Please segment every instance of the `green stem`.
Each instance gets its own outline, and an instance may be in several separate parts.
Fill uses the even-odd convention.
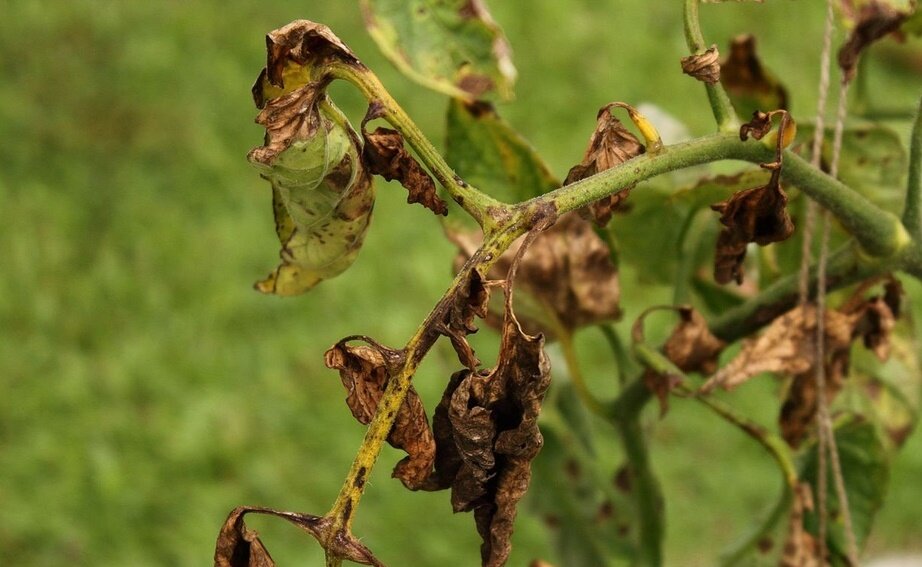
[[[916,115],[911,137],[909,162],[909,171],[906,198],[902,221],[907,230],[917,242],[922,240],[922,197],[922,100]]]
[[[727,159],[741,160],[756,163],[766,163],[773,160],[774,150],[758,141],[742,142],[736,134],[720,133],[665,147],[657,154],[643,154],[619,165],[536,198],[524,204],[533,206],[543,203],[555,203],[559,214],[578,209],[605,196],[618,193],[638,182],[670,171]],[[781,179],[798,187],[811,198],[830,211],[858,241],[869,255],[887,257],[902,250],[911,241],[905,229],[896,216],[879,208],[857,192],[815,168],[796,154],[785,151]]]
[[[395,127],[453,199],[479,223],[487,234],[496,229],[493,217],[488,210],[492,208],[504,208],[503,204],[468,184],[458,176],[419,128],[389,93],[374,73],[368,69],[342,64],[332,64],[331,69],[332,76],[350,82],[360,90],[371,105],[377,105],[381,117]]]
[[[706,92],[716,121],[720,130],[728,132],[737,130],[739,126],[737,115],[729,98],[722,84],[718,82],[713,84],[705,83]],[[685,0],[684,26],[686,42],[690,51],[697,55],[705,52],[708,48],[703,37],[700,27],[699,10],[699,0]]]

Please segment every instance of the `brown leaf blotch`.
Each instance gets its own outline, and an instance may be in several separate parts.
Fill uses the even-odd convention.
[[[751,136],[757,140],[761,140],[765,135],[769,133],[772,127],[771,114],[756,110],[753,114],[751,120],[740,127],[740,137],[741,141],[746,141]]]
[[[382,176],[388,181],[397,179],[408,191],[407,203],[419,203],[439,215],[447,215],[448,211],[447,205],[437,194],[435,183],[431,177],[405,148],[402,135],[397,131],[381,127],[370,133],[363,131],[365,142],[363,153],[363,160],[371,173]]]
[[[788,95],[786,89],[765,70],[757,54],[755,37],[750,34],[743,34],[732,39],[730,45],[730,53],[720,66],[721,71],[720,81],[729,93],[748,96],[771,100],[774,107],[765,110],[787,109],[788,105]]]
[[[844,82],[850,82],[854,78],[862,52],[872,43],[891,33],[897,32],[902,24],[911,14],[913,10],[905,11],[899,10],[887,2],[879,0],[872,0],[860,3],[860,8],[856,7],[857,2],[853,0],[842,1],[843,9],[855,23],[846,41],[838,52],[838,64],[842,70]]]
[[[705,374],[712,374],[716,369],[718,356],[727,344],[711,333],[703,316],[691,307],[684,306],[677,309],[681,320],[664,345],[664,354],[684,372],[699,372]]]

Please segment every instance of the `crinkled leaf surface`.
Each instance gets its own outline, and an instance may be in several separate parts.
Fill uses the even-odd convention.
[[[354,262],[367,230],[374,201],[374,191],[369,174],[363,166],[359,139],[345,117],[326,97],[325,88],[331,79],[327,67],[333,61],[361,65],[327,27],[304,20],[298,20],[269,34],[267,38],[268,60],[253,89],[254,98],[261,111],[256,121],[267,128],[265,144],[251,151],[248,158],[271,184],[276,229],[281,245],[281,264],[264,280],[255,285],[260,292],[280,295],[296,295],[309,290],[321,281],[338,275]]]
[[[403,73],[427,87],[454,97],[474,100],[494,90],[504,99],[512,98],[516,71],[511,59],[511,51],[502,30],[491,17],[483,0],[361,0],[367,29],[381,50]]]
[[[889,480],[889,463],[884,446],[873,424],[864,420],[856,419],[836,429],[835,434],[855,534],[860,550],[870,532],[875,515],[883,503]],[[830,517],[829,532],[827,540],[830,551],[841,560],[845,558],[847,549],[839,502],[835,489],[828,493],[828,508]],[[815,493],[816,489],[817,471],[816,451],[814,446],[805,456],[802,464],[801,477],[810,483]],[[815,513],[806,513],[805,525],[812,534],[817,534],[817,517]],[[833,486],[831,477],[829,486]]]
[[[720,81],[724,86],[740,117],[747,118],[754,112],[760,110],[766,112],[779,109],[786,109],[788,104],[787,91],[778,78],[763,65],[756,52],[756,38],[751,35],[741,35],[731,41],[728,56],[721,62],[720,73]]]

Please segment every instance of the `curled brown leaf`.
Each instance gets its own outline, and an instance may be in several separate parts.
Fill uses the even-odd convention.
[[[447,215],[448,211],[447,205],[437,194],[435,183],[431,177],[405,148],[402,135],[395,130],[380,127],[370,134],[365,129],[365,125],[369,119],[374,117],[374,109],[372,106],[362,125],[362,134],[365,141],[362,158],[371,173],[382,176],[388,181],[396,179],[408,190],[407,203],[419,203],[439,215]]]
[[[786,207],[787,196],[780,184],[780,166],[774,169],[767,185],[745,190],[735,194],[727,200],[713,205],[711,208],[721,214],[720,221],[724,226],[718,236],[716,247],[714,276],[717,282],[723,284],[735,281],[740,285],[744,279],[742,267],[748,244],[753,242],[762,245],[785,240],[793,234],[794,226]]]
[[[345,343],[350,339],[344,339],[329,349],[325,354],[326,367],[339,370],[341,380],[348,393],[346,401],[354,417],[362,424],[369,424],[374,415],[391,375],[391,368],[397,368],[404,354],[375,344],[371,346],[350,346]],[[417,490],[430,475],[435,459],[435,443],[422,402],[412,385],[395,419],[387,440],[391,445],[407,452],[408,456],[399,462],[394,468],[393,477],[398,478],[408,489]]]
[[[756,109],[771,111],[788,108],[788,95],[785,88],[776,77],[765,68],[757,54],[755,36],[744,34],[731,39],[729,55],[720,65],[720,81],[740,112],[743,116]]]
[[[571,168],[563,185],[567,185],[609,169],[645,152],[645,147],[612,113],[613,108],[623,106],[619,103],[610,103],[599,110],[597,117],[597,124],[581,162]],[[633,185],[622,191],[599,200],[587,206],[589,215],[599,226],[605,226],[618,208],[627,198]]]
[[[855,76],[861,54],[869,45],[887,35],[898,31],[903,22],[911,15],[914,8],[913,3],[909,3],[909,9],[898,9],[889,2],[882,0],[871,0],[859,2],[852,0],[846,0],[841,3],[844,15],[855,24],[838,54],[838,62],[843,74],[843,82],[850,82]]]
[[[772,127],[772,114],[756,110],[753,114],[749,122],[743,124],[740,128],[740,137],[741,141],[746,141],[750,136],[760,141],[765,135],[769,133]]]
[[[698,80],[710,84],[715,84],[719,82],[721,74],[720,55],[716,45],[713,45],[702,53],[688,56],[681,59],[682,72]]]
[[[727,344],[711,333],[703,316],[696,310],[688,306],[681,306],[676,309],[680,317],[680,321],[664,345],[664,354],[679,368],[685,372],[700,372],[706,374],[712,374],[716,369],[718,356]]]

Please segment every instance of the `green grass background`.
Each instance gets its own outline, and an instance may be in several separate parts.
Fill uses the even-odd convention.
[[[440,143],[445,100],[399,76],[366,37],[356,2],[127,1],[0,1],[0,472],[0,563],[7,565],[202,565],[211,562],[214,539],[227,511],[243,502],[322,514],[332,502],[364,431],[347,412],[337,374],[322,367],[322,351],[342,336],[361,332],[393,346],[403,344],[449,282],[452,248],[438,237],[438,221],[421,207],[406,207],[401,189],[382,185],[369,240],[353,269],[295,300],[263,297],[250,287],[277,263],[268,188],[243,158],[262,138],[248,89],[265,59],[263,34],[297,17],[326,22],[373,68],[424,130]],[[611,100],[656,103],[702,134],[712,127],[703,89],[679,72],[678,58],[685,54],[679,2],[492,1],[493,14],[508,32],[520,73],[517,101],[499,110],[539,148],[560,176],[580,158],[599,106]],[[667,564],[706,565],[779,490],[775,470],[757,447],[698,408],[676,402],[666,421],[651,419],[654,464],[664,477],[668,522]],[[387,448],[362,503],[355,530],[389,565],[475,565],[478,541],[469,515],[451,515],[447,494],[410,494],[388,475],[399,454]],[[707,39],[724,46],[730,35],[757,32],[765,59],[792,90],[794,116],[813,114],[822,3],[778,1],[764,5],[732,4],[702,8]],[[871,543],[873,551],[922,548],[922,442],[917,434],[894,464],[892,488]],[[253,520],[281,565],[320,565],[323,557],[311,539],[288,526]],[[911,106],[922,89],[918,73],[878,57],[871,69],[873,89],[887,105]],[[522,515],[510,566],[551,554],[546,534],[537,519]],[[455,364],[446,348],[436,348],[415,380],[430,409]],[[594,331],[580,338],[596,390],[610,393],[613,369]],[[755,415],[772,421],[774,385],[756,383],[732,399]],[[626,324],[658,296],[627,281]],[[362,102],[348,87],[336,86],[333,95],[356,120],[362,115]]]

